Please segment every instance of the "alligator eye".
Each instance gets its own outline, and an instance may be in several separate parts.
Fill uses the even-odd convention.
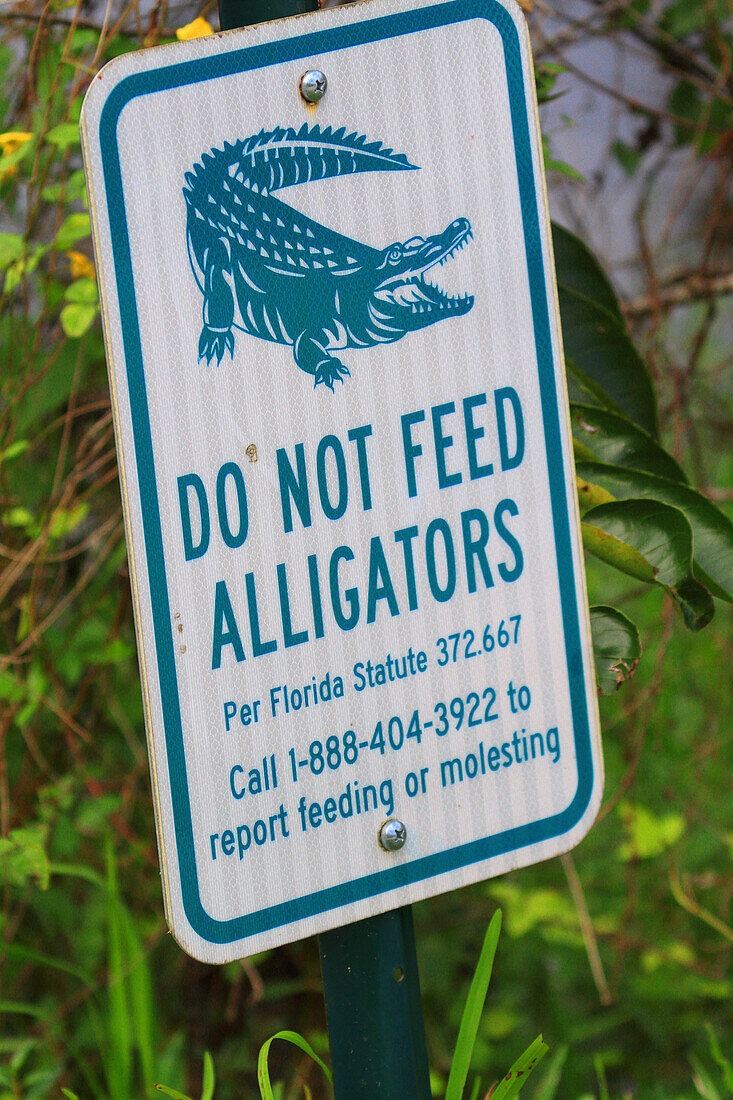
[[[397,247],[393,247],[389,252],[387,257],[388,261],[392,264],[396,264],[400,262],[402,256],[402,252],[401,248]]]

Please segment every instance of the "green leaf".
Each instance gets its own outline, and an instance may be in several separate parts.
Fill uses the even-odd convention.
[[[47,889],[50,879],[50,873],[48,857],[46,850],[47,830],[45,825],[35,823],[24,827],[10,830],[7,836],[0,838],[0,882],[22,888],[31,880],[35,879],[43,890]]]
[[[725,1086],[729,1094],[733,1095],[733,1063],[723,1054],[716,1034],[710,1023],[706,1021],[705,1025],[708,1036],[711,1054],[717,1064],[721,1070]]]
[[[201,1100],[213,1100],[215,1084],[215,1075],[213,1059],[210,1053],[207,1050],[204,1055],[202,1090]]]
[[[555,1100],[561,1079],[563,1066],[567,1058],[569,1049],[567,1045],[562,1045],[556,1050],[551,1059],[543,1080],[535,1094],[534,1100]]]
[[[260,1049],[258,1057],[258,1079],[262,1100],[275,1100],[269,1075],[268,1060],[269,1051],[273,1042],[278,1039],[290,1042],[309,1056],[323,1071],[329,1082],[333,1082],[330,1070],[305,1039],[297,1033],[285,1030],[278,1032],[263,1043]]]
[[[581,240],[567,229],[556,223],[552,223],[552,237],[557,279],[559,285],[599,305],[616,317],[620,324],[624,324],[622,312],[615,292],[607,276],[593,254]]]
[[[175,1100],[192,1100],[192,1098],[182,1093],[177,1090],[156,1082],[155,1088],[159,1091]]]
[[[561,284],[558,289],[564,348],[567,358],[574,367],[589,379],[596,392],[594,396],[607,406],[622,413],[655,438],[658,434],[656,400],[647,368],[618,318],[602,306]]]
[[[69,249],[76,242],[89,236],[91,231],[89,214],[84,213],[74,213],[69,215],[61,226],[56,237],[55,244],[56,248],[62,251]]]
[[[30,446],[30,441],[26,439],[20,439],[9,445],[5,449],[0,452],[0,464],[13,459],[24,453]]]
[[[539,1035],[535,1040],[516,1061],[490,1094],[492,1100],[511,1100],[518,1095],[530,1074],[549,1049]]]
[[[692,528],[694,544],[694,576],[718,598],[733,603],[733,524],[724,513],[697,491],[686,485],[647,473],[598,463],[581,462],[576,464],[576,471],[579,477],[610,492],[615,499],[641,498],[657,500],[682,510]]]
[[[626,861],[637,858],[654,858],[676,843],[685,831],[685,819],[679,814],[672,813],[657,815],[644,806],[623,801],[618,807],[618,811],[628,835],[628,840],[618,847],[618,856],[621,860]]]
[[[606,409],[575,403],[571,408],[573,438],[576,445],[576,457],[590,461],[599,461],[608,464],[642,470],[669,479],[686,483],[685,475],[675,460],[646,432],[639,428],[625,417]]]
[[[129,996],[130,1016],[133,1029],[134,1043],[138,1050],[141,1073],[145,1092],[149,1094],[154,1082],[155,1052],[157,1044],[155,1022],[156,1015],[150,968],[146,954],[134,927],[131,915],[118,898],[118,903],[127,973],[126,982]]]
[[[112,840],[108,837],[106,847],[106,864],[107,876],[106,905],[108,948],[108,1025],[107,1029],[108,1047],[105,1067],[112,1100],[128,1100],[132,1093],[133,1038],[132,1021],[125,980],[125,937],[118,890],[116,862]]]
[[[491,976],[501,925],[501,911],[497,910],[489,924],[463,1012],[444,1100],[461,1100],[463,1093]]]
[[[29,275],[35,270],[38,264],[48,250],[48,245],[38,245],[31,254],[24,255],[9,266],[5,278],[4,291],[9,295]]]
[[[596,676],[598,687],[601,694],[608,695],[614,693],[625,680],[629,680],[637,667],[641,654],[641,647],[638,630],[628,618],[615,608],[603,605],[598,605],[590,608],[590,615]]]
[[[62,327],[66,335],[72,338],[79,338],[85,334],[93,323],[100,309],[95,305],[76,303],[70,303],[63,307],[60,317]]]
[[[616,140],[611,147],[614,156],[628,176],[634,176],[642,156],[642,150],[637,146],[631,146],[620,140]]]
[[[20,234],[4,233],[0,233],[0,270],[3,270],[16,261],[22,256],[24,249],[24,243],[23,238]]]
[[[599,505],[586,513],[581,524],[584,543],[592,553],[623,572],[647,583],[655,582],[664,587],[678,604],[687,627],[692,630],[702,629],[714,616],[714,607],[711,595],[692,575],[692,530],[683,512],[679,509],[657,501],[628,499]]]
[[[71,146],[76,145],[80,145],[80,133],[78,124],[74,123],[61,123],[47,132],[46,136],[46,140],[52,144],[58,146],[60,150],[65,150]]]
[[[82,277],[75,280],[65,290],[64,297],[68,302],[90,304],[96,304],[98,301],[98,292],[97,285],[95,280],[87,277]]]

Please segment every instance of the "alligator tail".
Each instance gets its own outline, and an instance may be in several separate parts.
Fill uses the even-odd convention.
[[[404,154],[399,154],[377,142],[368,142],[366,136],[353,133],[347,134],[345,128],[335,129],[305,124],[300,128],[278,128],[269,132],[263,131],[244,140],[233,143],[225,142],[223,150],[216,149],[202,156],[202,160],[185,179],[193,192],[212,170],[218,175],[224,165],[229,176],[264,195],[293,185],[340,176],[372,171],[397,171],[414,170],[418,167],[410,163]]]

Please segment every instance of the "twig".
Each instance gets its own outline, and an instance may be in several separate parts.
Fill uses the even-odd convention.
[[[577,912],[592,974],[602,1004],[607,1007],[613,1003],[613,998],[606,978],[584,892],[571,853],[563,853],[560,858]]]
[[[638,316],[653,312],[661,308],[668,308],[694,301],[719,295],[733,293],[733,271],[726,274],[711,276],[694,273],[682,280],[658,289],[654,294],[645,295],[632,302],[625,303],[623,307],[625,314],[632,316]]]

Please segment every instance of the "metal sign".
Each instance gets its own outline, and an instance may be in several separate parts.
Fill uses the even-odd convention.
[[[82,124],[128,535],[165,899],[169,924],[183,948],[201,960],[223,962],[552,856],[578,843],[601,801],[602,772],[587,611],[533,77],[526,31],[519,8],[492,0],[372,0],[364,4],[124,56],[94,79],[84,106]]]

